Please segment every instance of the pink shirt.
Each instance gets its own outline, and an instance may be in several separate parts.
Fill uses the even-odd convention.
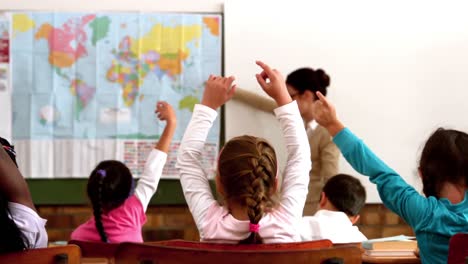
[[[104,229],[110,243],[130,242],[143,242],[141,229],[146,221],[146,217],[145,212],[151,198],[156,191],[168,154],[157,149],[153,149],[147,159],[143,173],[139,179],[133,195],[128,198],[122,205],[112,210],[106,214],[102,214],[102,221]],[[92,218],[74,230],[71,236],[71,240],[96,241],[102,241],[95,225],[95,220],[93,216]]]
[[[129,242],[143,242],[142,234],[141,230],[143,225],[146,221],[146,216],[140,201],[135,195],[133,195],[125,201],[122,205],[106,214],[102,214],[102,221],[104,229],[110,243]],[[97,231],[94,216],[92,218],[74,230],[70,238],[74,240],[93,241],[101,241],[101,237]]]
[[[179,171],[181,183],[186,200],[199,231],[202,241],[222,243],[238,243],[249,236],[249,221],[239,220],[233,217],[226,208],[218,204],[211,192],[207,176],[200,162],[204,145],[209,131],[217,115],[216,111],[203,105],[196,105],[190,122],[187,128],[180,147],[176,166]],[[273,211],[264,215],[259,222],[259,233],[265,243],[299,242],[301,239],[299,230],[304,206],[308,190],[309,172],[311,168],[310,149],[305,129],[296,102],[294,101],[286,105],[279,107],[274,111],[282,130],[288,154],[288,158],[284,173],[279,204]]]

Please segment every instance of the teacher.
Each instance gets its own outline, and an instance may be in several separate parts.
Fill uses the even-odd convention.
[[[304,210],[304,215],[313,215],[318,209],[318,205],[324,183],[330,178],[338,173],[338,165],[340,152],[332,140],[332,138],[326,129],[317,124],[314,119],[313,106],[317,99],[316,92],[320,91],[323,95],[327,96],[327,88],[330,83],[330,77],[321,69],[301,68],[294,71],[287,76],[286,83],[291,98],[297,102],[299,110],[305,124],[311,151],[312,168],[310,174],[309,190]]]

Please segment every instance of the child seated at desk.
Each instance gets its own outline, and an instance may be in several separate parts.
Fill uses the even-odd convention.
[[[439,128],[430,136],[423,147],[418,168],[419,175],[422,180],[424,197],[414,187],[406,183],[401,176],[382,161],[356,136],[337,119],[335,108],[321,93],[317,93],[319,100],[314,107],[315,117],[318,123],[326,128],[334,138],[333,140],[340,150],[345,158],[356,171],[369,177],[371,182],[377,185],[377,189],[384,205],[404,219],[413,229],[417,239],[422,263],[447,263],[450,238],[455,234],[468,232],[468,134],[461,131]]]
[[[146,220],[145,214],[151,198],[157,189],[167,157],[171,140],[175,132],[177,118],[171,105],[163,101],[157,103],[155,112],[161,121],[166,121],[166,125],[160,138],[146,160],[145,167],[135,188],[133,184],[133,177],[128,167],[120,161],[110,160],[100,162],[91,173],[87,186],[87,193],[93,208],[93,217],[75,229],[71,235],[71,240],[94,241],[101,241],[107,243],[136,242],[143,242],[141,229]]]
[[[359,180],[349,175],[343,174],[338,174],[327,181],[322,191],[319,203],[319,209],[314,216],[309,216],[303,217],[301,224],[301,237],[303,241],[313,240],[328,239],[335,243],[359,243],[368,239],[354,225],[359,219],[359,213],[365,203],[366,197],[366,192],[363,186]]]

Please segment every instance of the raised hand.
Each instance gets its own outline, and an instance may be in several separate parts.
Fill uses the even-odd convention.
[[[256,64],[261,67],[263,71],[257,75],[256,73],[256,78],[259,84],[262,88],[271,98],[275,100],[279,107],[280,106],[290,103],[292,100],[287,90],[286,84],[284,79],[280,72],[275,69],[271,69],[268,65],[260,61],[257,61]]]
[[[336,115],[336,111],[334,106],[328,101],[324,95],[318,92],[316,94],[319,100],[316,100],[313,105],[313,111],[314,117],[317,123],[326,128],[333,137],[340,131],[344,128],[343,124],[339,121]]]
[[[159,101],[157,103],[155,112],[160,120],[165,121],[169,124],[169,123],[173,123],[175,124],[177,120],[175,112],[171,105],[164,101]]]
[[[166,121],[166,125],[160,137],[158,142],[156,143],[155,148],[166,153],[168,153],[171,141],[175,132],[177,121],[175,111],[171,105],[164,101],[160,101],[156,103],[156,108],[155,112],[160,120]]]
[[[224,104],[232,98],[235,92],[236,87],[233,83],[235,79],[233,76],[229,77],[224,77],[211,75],[206,83],[204,92],[201,104],[209,107],[215,110]]]

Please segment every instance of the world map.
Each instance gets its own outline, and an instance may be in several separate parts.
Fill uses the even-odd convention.
[[[175,137],[180,140],[191,116],[194,105],[200,101],[205,81],[211,73],[221,75],[222,51],[221,16],[197,14],[117,13],[59,13],[31,12],[27,13],[12,13],[11,48],[13,134],[15,139],[158,139],[164,126],[156,120],[154,113],[156,101],[167,100],[176,110],[179,122]],[[219,138],[219,124],[217,120],[208,138],[208,142],[217,142]]]

